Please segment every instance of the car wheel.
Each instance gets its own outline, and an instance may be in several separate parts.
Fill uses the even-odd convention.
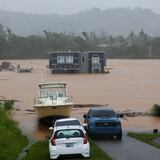
[[[89,152],[89,156],[86,158],[91,158],[91,152]]]
[[[117,140],[122,140],[122,133],[121,133],[117,135],[116,136]]]
[[[91,157],[91,154],[89,157],[85,157],[88,159],[92,158]]]

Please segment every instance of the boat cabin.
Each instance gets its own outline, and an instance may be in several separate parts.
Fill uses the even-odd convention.
[[[56,99],[58,97],[67,97],[67,94],[66,83],[61,82],[57,83],[53,83],[55,82],[51,83],[41,83],[39,84],[40,92],[40,97],[45,97],[43,98],[48,97],[53,97],[51,98]]]

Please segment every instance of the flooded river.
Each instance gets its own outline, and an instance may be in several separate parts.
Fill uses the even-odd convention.
[[[34,69],[32,73],[18,73],[10,71],[0,71],[0,96],[4,96],[8,99],[15,99],[20,101],[15,104],[16,111],[14,109],[14,118],[18,121],[20,126],[26,134],[38,139],[40,138],[44,138],[44,136],[48,131],[47,127],[42,125],[38,125],[37,122],[36,116],[34,113],[26,111],[28,109],[33,109],[34,101],[34,97],[36,97],[38,93],[38,88],[37,84],[42,81],[48,82],[53,81],[58,81],[67,82],[70,96],[72,95],[73,102],[77,104],[108,104],[113,107],[117,111],[129,110],[136,111],[148,111],[154,103],[160,104],[160,60],[108,60],[107,64],[110,69],[110,74],[49,74],[48,70],[46,66],[48,65],[48,60],[10,60],[14,63],[19,64],[24,67],[33,67]],[[160,119],[147,117],[137,117],[133,118],[129,118],[128,120],[122,120],[123,127],[150,128],[158,128],[160,123]],[[72,111],[72,116],[77,117],[83,120],[83,114],[87,112],[88,108],[74,108]],[[3,61],[1,59],[0,63]]]

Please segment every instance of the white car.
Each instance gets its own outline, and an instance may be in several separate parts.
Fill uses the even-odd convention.
[[[82,125],[79,119],[77,118],[62,118],[64,119],[59,119],[55,121],[54,126],[55,127],[61,126],[72,125],[78,125],[82,126]]]
[[[50,159],[56,159],[60,156],[71,155],[79,155],[79,154],[85,157],[90,157],[90,145],[85,131],[83,127],[78,125],[70,125],[66,126],[59,126],[55,127],[51,136],[49,140],[49,147]],[[52,127],[49,129],[53,129]]]

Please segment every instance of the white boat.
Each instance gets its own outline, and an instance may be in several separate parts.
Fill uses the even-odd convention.
[[[51,120],[54,118],[64,117],[68,117],[70,116],[73,104],[71,101],[71,99],[68,95],[67,90],[67,84],[63,82],[51,82],[49,83],[42,83],[38,84],[39,88],[39,96],[35,98],[34,106],[38,119],[46,119]]]

